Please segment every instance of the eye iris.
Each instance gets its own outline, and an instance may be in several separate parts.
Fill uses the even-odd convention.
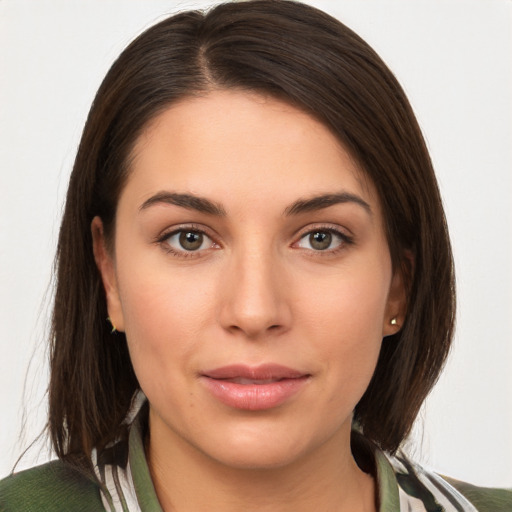
[[[179,242],[182,247],[186,250],[193,251],[198,250],[201,246],[203,242],[203,236],[201,233],[193,232],[182,232],[179,237]]]
[[[319,231],[310,234],[309,236],[311,247],[317,250],[323,250],[328,249],[331,244],[332,240],[332,234],[328,232],[324,231]]]

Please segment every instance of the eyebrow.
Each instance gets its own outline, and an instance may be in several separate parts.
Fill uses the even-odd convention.
[[[154,195],[148,199],[140,206],[139,210],[141,211],[158,204],[169,204],[211,215],[220,216],[226,216],[226,211],[221,205],[206,198],[190,194],[162,191]],[[362,207],[368,214],[372,215],[372,211],[370,205],[360,197],[354,194],[346,192],[331,194],[324,194],[312,197],[308,199],[299,199],[285,209],[284,214],[288,216],[324,209],[337,204],[352,203],[356,204]]]
[[[211,215],[220,216],[225,216],[226,212],[222,206],[208,199],[190,194],[177,193],[162,191],[154,195],[148,199],[140,206],[139,210],[141,211],[158,204],[169,204]]]
[[[285,215],[295,215],[323,209],[337,204],[352,203],[360,206],[370,215],[372,215],[372,210],[369,204],[360,197],[354,194],[346,192],[340,192],[340,193],[317,195],[308,199],[300,199],[285,209]]]

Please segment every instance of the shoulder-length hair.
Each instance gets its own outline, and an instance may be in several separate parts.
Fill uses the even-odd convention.
[[[123,421],[138,383],[131,364],[124,334],[111,335],[103,287],[93,256],[90,221],[99,214],[112,249],[117,201],[127,177],[131,149],[147,123],[176,100],[215,89],[234,89],[261,92],[287,102],[315,116],[333,132],[375,185],[382,207],[393,266],[406,276],[408,293],[407,314],[400,332],[385,339],[371,384],[355,409],[354,417],[366,437],[385,450],[395,451],[410,431],[422,403],[439,375],[451,343],[455,313],[453,262],[445,218],[431,160],[410,104],[394,76],[370,46],[339,21],[312,7],[287,0],[258,0],[222,4],[205,13],[196,11],[180,13],[154,25],[132,42],[114,63],[97,92],[84,129],[70,181],[56,255],[56,288],[51,337],[51,375],[49,389],[49,433],[57,455],[63,459],[88,458],[93,447],[99,449],[123,435]]]

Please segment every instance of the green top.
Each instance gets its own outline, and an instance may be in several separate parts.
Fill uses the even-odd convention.
[[[162,510],[159,504],[151,479],[145,456],[143,441],[143,423],[140,413],[132,424],[128,442],[117,444],[99,457],[92,453],[98,479],[86,475],[62,461],[55,461],[11,475],[0,482],[0,512],[46,512],[69,511],[77,512],[122,511],[158,512]],[[512,490],[483,488],[442,477],[408,461],[404,456],[391,457],[372,446],[370,454],[377,484],[379,512],[475,512],[512,512]]]

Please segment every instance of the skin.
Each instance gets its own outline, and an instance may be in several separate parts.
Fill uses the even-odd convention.
[[[131,173],[118,203],[114,255],[107,251],[100,218],[95,218],[92,227],[96,260],[104,281],[110,317],[118,330],[125,330],[134,370],[150,404],[150,432],[147,454],[155,488],[164,509],[182,512],[202,510],[229,511],[375,510],[374,480],[358,468],[349,449],[352,412],[366,389],[374,371],[383,337],[397,331],[403,319],[405,300],[402,278],[393,272],[379,201],[373,186],[332,133],[321,122],[281,101],[252,93],[236,91],[215,91],[174,104],[150,123],[135,145]],[[218,401],[203,384],[199,375],[206,370],[236,363],[251,365],[278,363],[310,375],[305,385],[285,403],[264,411],[237,410]],[[224,211],[222,216],[154,199],[161,192],[186,194],[209,199]],[[351,200],[292,214],[289,206],[322,194],[347,193]],[[185,251],[173,229],[203,230],[203,243],[197,251]],[[326,250],[312,245],[311,232],[331,233],[331,242]]]

